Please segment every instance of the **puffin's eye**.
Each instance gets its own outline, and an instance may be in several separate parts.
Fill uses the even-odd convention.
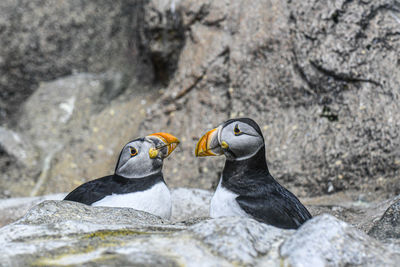
[[[240,131],[238,124],[236,124],[234,130],[235,135],[239,135],[241,133],[241,129]]]
[[[130,148],[130,153],[131,157],[136,156],[138,153],[139,152],[135,149],[137,148],[131,147]]]

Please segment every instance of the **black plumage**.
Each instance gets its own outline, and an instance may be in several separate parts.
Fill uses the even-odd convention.
[[[311,215],[294,194],[293,194],[278,183],[270,174],[267,165],[265,155],[265,149],[263,146],[254,156],[246,160],[236,161],[227,159],[225,165],[222,175],[222,186],[227,189],[239,195],[236,200],[240,207],[247,213],[257,220],[277,227],[288,229],[296,229],[307,220],[311,218]]]

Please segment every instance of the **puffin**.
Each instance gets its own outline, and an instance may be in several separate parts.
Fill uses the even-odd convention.
[[[174,136],[168,133],[160,132],[151,134],[145,137],[136,139],[131,141],[125,145],[120,153],[115,169],[114,174],[93,180],[82,184],[67,195],[64,200],[72,201],[94,206],[121,207],[126,207],[144,211],[166,219],[170,219],[172,206],[170,192],[164,180],[162,172],[163,160],[169,156],[179,144],[179,140]]]
[[[194,153],[198,157],[225,155],[225,165],[219,183],[211,201],[210,210],[210,217],[236,216],[249,217],[266,224],[285,229],[296,229],[313,216],[308,211],[295,195],[278,183],[272,176],[269,171],[266,160],[264,138],[258,124],[250,118],[239,118],[228,120],[208,132],[198,140]]]

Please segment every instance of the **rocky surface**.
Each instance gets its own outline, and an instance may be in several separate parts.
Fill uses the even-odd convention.
[[[209,208],[211,199],[213,192],[208,191],[200,189],[186,188],[177,188],[175,189],[171,189],[172,208],[171,219],[169,220],[176,221],[184,221],[189,220],[193,218],[202,218],[209,217]]]
[[[172,206],[171,221],[179,222],[180,221],[186,221],[190,222],[197,218],[205,218],[209,216],[209,207],[211,198],[213,193],[212,192],[200,189],[184,188],[171,189]],[[0,199],[0,226],[3,226],[19,219],[32,207],[46,200],[62,200],[66,195],[66,193],[56,194],[33,197],[12,198],[6,199]]]
[[[379,198],[387,198],[400,193],[399,92],[398,62],[400,14],[399,1],[388,0],[370,1],[302,2],[267,0],[251,1],[138,1],[120,0],[111,5],[106,1],[57,1],[21,2],[5,1],[1,3],[0,29],[1,107],[4,124],[0,131],[0,165],[3,169],[0,185],[2,197],[35,195],[69,191],[82,182],[109,174],[113,169],[120,149],[129,139],[157,131],[169,131],[182,139],[181,148],[165,166],[165,176],[170,186],[214,189],[219,178],[224,158],[197,159],[192,156],[197,139],[206,131],[228,118],[247,116],[254,118],[260,125],[265,136],[270,170],[275,177],[297,195],[307,197],[349,190],[375,194]]]
[[[400,200],[398,200],[388,208],[380,219],[380,220],[376,222],[368,233],[370,235],[380,240],[396,239],[400,239]],[[400,243],[400,240],[397,241]]]
[[[0,146],[5,153],[0,164],[4,171],[0,175],[0,187],[7,190],[1,193],[5,196],[33,196],[45,193],[64,192],[69,191],[86,181],[101,177],[113,172],[121,148],[129,141],[136,137],[138,127],[146,112],[146,106],[155,99],[143,93],[143,88],[127,88],[127,82],[122,74],[109,72],[101,74],[77,74],[58,79],[54,81],[41,83],[39,87],[23,104],[20,111],[20,119],[18,124],[13,130],[5,128],[1,131]]]
[[[400,138],[399,69],[399,44],[400,10],[398,1],[327,1],[309,2],[264,0],[255,1],[176,1],[176,11],[185,30],[185,40],[174,77],[170,82],[163,98],[149,115],[142,131],[146,131],[156,124],[168,129],[177,130],[182,139],[183,154],[168,174],[181,185],[214,188],[217,182],[223,159],[193,159],[193,149],[198,138],[208,129],[229,118],[245,116],[252,117],[259,123],[266,138],[267,156],[272,174],[298,194],[304,196],[336,192],[349,189],[388,195],[399,194]],[[164,18],[168,18],[169,6],[159,4],[169,1],[154,1],[149,4]],[[187,180],[186,176],[194,176],[202,179]]]
[[[62,200],[67,194],[62,193],[60,194],[56,194],[34,197],[26,197],[18,198],[0,199],[0,226],[3,226],[19,219],[25,215],[29,209],[38,204],[46,200]]]
[[[231,217],[203,220],[196,223],[173,223],[143,212],[125,208],[92,207],[67,201],[45,201],[31,209],[23,218],[0,229],[0,262],[7,266],[31,265],[58,266],[128,265],[165,266],[235,266],[239,265],[262,266],[307,266],[311,262],[316,266],[343,266],[350,265],[375,266],[379,265],[396,266],[400,256],[394,249],[370,237],[361,231],[329,215],[321,215],[310,220],[298,230],[283,230],[248,219]]]
[[[399,254],[393,255],[391,251],[382,244],[375,240],[370,238],[364,233],[329,215],[322,215],[314,218],[304,225],[282,244],[280,248],[280,254],[290,266],[386,266],[396,265],[400,256]]]
[[[153,68],[141,43],[143,12],[145,1],[120,0],[112,3],[105,1],[20,1],[7,1],[0,2],[0,124],[0,164],[2,171],[0,178],[0,197],[23,196],[68,191],[84,181],[104,175],[113,170],[120,148],[132,138],[136,137],[138,127],[146,111],[146,105],[152,102],[157,95],[157,86],[149,87],[154,81]],[[54,180],[47,181],[48,175],[56,172]]]
[[[238,265],[305,266],[312,262],[314,266],[381,265],[393,266],[399,261],[400,247],[398,222],[400,185],[400,58],[400,2],[395,0],[357,1],[289,1],[267,0],[243,1],[179,0],[57,1],[0,1],[0,198],[30,196],[66,192],[87,181],[112,173],[121,147],[132,138],[160,131],[169,131],[180,138],[182,144],[165,163],[164,176],[172,191],[174,201],[171,223],[141,212],[124,209],[94,208],[73,203],[52,201],[42,203],[30,210],[25,217],[0,229],[0,262],[5,265],[163,265],[223,266]],[[224,158],[196,159],[193,154],[196,142],[203,133],[226,119],[243,116],[252,117],[259,123],[265,136],[269,169],[278,181],[300,196],[315,218],[296,231],[284,231],[249,220],[236,218],[206,219],[212,190],[217,186]],[[0,201],[0,225],[15,221],[31,207],[46,199],[61,199],[63,194],[41,197],[10,199]]]
[[[1,121],[14,114],[20,104],[35,90],[41,81],[47,81],[78,72],[102,72],[112,69],[120,71],[126,75],[131,75],[145,71],[151,77],[152,70],[147,70],[145,64],[140,66],[141,59],[137,56],[139,49],[135,42],[136,36],[139,31],[138,20],[145,1],[118,0],[112,3],[105,1],[54,1],[42,0],[33,2],[24,0],[17,2],[10,0],[0,2],[0,95]]]

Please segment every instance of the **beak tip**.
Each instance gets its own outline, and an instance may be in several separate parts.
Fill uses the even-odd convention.
[[[163,132],[160,132],[152,134],[149,136],[154,136],[159,138],[161,140],[166,144],[168,148],[168,152],[166,156],[167,157],[172,153],[179,144],[180,142],[180,140],[174,136],[168,133]]]
[[[198,157],[217,156],[217,154],[212,151],[210,147],[210,145],[212,141],[213,138],[215,138],[215,133],[217,129],[217,128],[214,129],[209,131],[204,135],[200,138],[196,145],[195,152],[195,156]]]

